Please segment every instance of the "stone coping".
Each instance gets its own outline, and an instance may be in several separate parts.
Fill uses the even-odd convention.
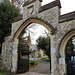
[[[55,1],[51,2],[43,6],[41,6],[41,9],[40,7],[39,12],[41,12],[54,7],[57,6],[60,8],[61,8],[61,4],[60,1]]]
[[[37,0],[33,0],[30,2],[28,1],[24,3],[23,7],[28,5],[36,1]],[[38,0],[41,2],[42,2],[42,0]]]
[[[75,19],[75,11],[62,15],[59,16],[59,21],[60,23],[68,21],[73,20]]]

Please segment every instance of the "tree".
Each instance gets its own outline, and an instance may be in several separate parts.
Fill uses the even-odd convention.
[[[20,9],[16,9],[16,7],[9,2],[11,1],[5,0],[1,3],[0,4],[0,42],[1,46],[4,41],[4,38],[9,35],[10,35],[11,31],[11,27],[13,18],[19,16],[20,15],[19,10]],[[1,50],[0,52],[1,54]]]
[[[67,42],[65,50],[66,54],[66,56],[67,60],[65,61],[69,62],[70,58],[70,55],[69,55],[72,51],[73,53],[74,47],[72,39],[73,41],[73,37]],[[75,36],[74,35],[74,37],[75,37]]]
[[[45,37],[41,37],[41,36],[36,40],[38,49],[43,49],[44,50],[46,55],[48,55],[50,59],[50,37],[49,36]]]
[[[37,29],[38,26],[36,23],[33,23],[31,24],[20,33],[20,35],[19,35],[19,43],[24,43],[27,42],[29,36],[29,33],[32,33],[34,35],[34,31],[31,31],[35,29]],[[23,35],[27,34],[26,36]],[[31,29],[33,29],[31,30]],[[30,37],[31,38],[31,36]]]
[[[15,5],[17,9],[18,8],[19,8],[21,12],[23,4],[27,1],[29,0],[11,0],[12,5]]]
[[[69,52],[73,52],[74,48],[74,46],[72,42],[72,40],[73,36],[67,43],[66,47],[66,51],[67,55]]]

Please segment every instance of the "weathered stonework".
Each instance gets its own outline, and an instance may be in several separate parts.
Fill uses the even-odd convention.
[[[56,0],[46,5],[42,6],[41,5],[41,0],[30,0],[29,3],[24,4],[23,11],[24,9],[23,13],[23,17],[18,21],[18,19],[14,22],[12,24],[12,29],[11,36],[5,38],[5,42],[3,43],[3,47],[0,59],[0,70],[3,71],[14,73],[16,73],[17,69],[17,65],[18,55],[17,50],[18,52],[18,38],[23,29],[27,27],[29,24],[34,23],[38,23],[44,26],[51,32],[51,37],[50,35],[51,41],[51,68],[51,75],[64,75],[62,74],[66,73],[66,68],[65,64],[66,66],[65,59],[65,48],[66,44],[71,37],[75,35],[75,16],[74,12],[68,14],[62,15],[60,15],[60,9],[61,7],[60,0]]]
[[[5,72],[9,72],[10,74],[11,69],[11,65],[12,61],[11,63],[12,53],[12,40],[11,36],[9,36],[5,38],[5,42],[3,43],[2,48],[1,58],[0,62],[1,60],[0,65],[0,70]]]

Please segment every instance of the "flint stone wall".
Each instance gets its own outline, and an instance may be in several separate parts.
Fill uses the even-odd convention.
[[[17,63],[16,65],[17,61],[17,41],[15,43],[14,38],[15,40],[14,36],[18,30],[23,24],[25,21],[31,18],[33,19],[33,18],[41,20],[48,23],[50,25],[54,28],[54,32],[56,32],[52,35],[51,36],[51,42],[52,56],[51,55],[52,63],[52,69],[51,73],[53,73],[50,75],[62,75],[64,74],[60,72],[59,63],[59,57],[60,59],[59,54],[59,50],[60,44],[65,35],[72,30],[75,30],[75,16],[74,12],[61,16],[63,15],[60,15],[60,7],[58,3],[56,2],[50,3],[49,5],[43,6],[48,8],[46,9],[44,8],[43,10],[43,7],[41,7],[40,2],[37,0],[35,1],[37,2],[33,1],[35,2],[23,7],[23,11],[24,10],[22,19],[18,21],[12,23],[12,26],[11,35],[5,38],[5,41],[2,46],[3,46],[2,49],[3,47],[2,52],[0,58],[0,70],[4,72],[11,72],[11,71],[15,73],[15,72],[17,68]],[[34,10],[32,14],[29,14],[28,11],[27,7],[32,6],[33,4],[35,8],[37,7],[37,9],[35,9]],[[16,52],[15,54],[11,54],[15,52]],[[42,8],[42,11],[41,9],[39,8]],[[63,70],[62,67],[61,70]],[[16,51],[14,51],[15,49]],[[37,6],[36,5],[37,3]],[[47,7],[48,6],[50,7]],[[40,12],[39,10],[40,9]]]
[[[10,74],[11,69],[11,65],[12,61],[11,63],[12,57],[12,40],[11,36],[9,36],[5,38],[5,41],[2,46],[2,52],[0,56],[1,57],[0,64],[0,71],[5,72],[9,72]]]

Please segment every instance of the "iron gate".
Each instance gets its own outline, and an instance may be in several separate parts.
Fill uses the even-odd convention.
[[[17,73],[21,73],[26,72],[29,70],[29,46],[25,44],[19,44],[18,47],[18,62],[17,69]]]
[[[67,75],[75,75],[75,52],[71,52],[67,54],[68,59],[67,60]]]

